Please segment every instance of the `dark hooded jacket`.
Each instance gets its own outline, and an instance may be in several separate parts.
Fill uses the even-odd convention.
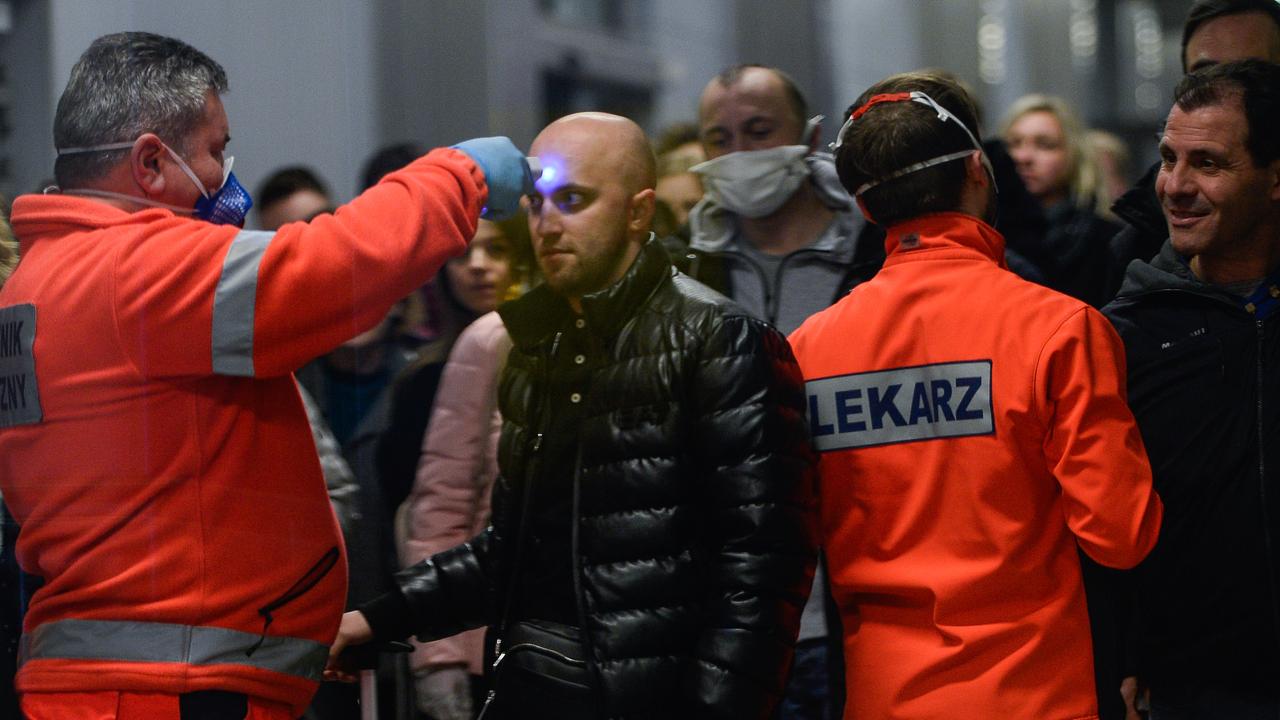
[[[1280,565],[1277,561],[1280,538],[1280,274],[1274,275],[1246,300],[1200,281],[1168,242],[1150,263],[1132,262],[1119,296],[1103,310],[1126,343],[1130,404],[1140,426],[1153,469],[1155,485],[1166,506],[1160,541],[1137,571],[1139,671],[1151,682],[1170,684],[1193,678],[1272,689],[1280,672]]]
[[[1112,212],[1126,224],[1110,241],[1110,257],[1106,269],[1106,291],[1112,298],[1118,292],[1124,281],[1128,265],[1133,260],[1150,261],[1158,252],[1169,235],[1167,224],[1154,188],[1160,165],[1158,161],[1123,195],[1112,205]]]
[[[813,457],[804,420],[804,391],[799,371],[785,338],[720,295],[674,270],[660,242],[651,239],[621,281],[582,300],[582,321],[598,347],[586,392],[572,478],[574,594],[600,718],[767,718],[780,698],[816,556]],[[523,552],[538,545],[522,542],[533,481],[546,476],[538,467],[544,430],[551,428],[556,405],[546,392],[561,333],[579,320],[566,303],[543,286],[499,308],[514,343],[499,387],[503,425],[491,527],[467,545],[439,554],[399,575],[399,592],[362,609],[379,638],[415,632],[427,640],[489,623],[501,639],[511,618],[504,616]]]

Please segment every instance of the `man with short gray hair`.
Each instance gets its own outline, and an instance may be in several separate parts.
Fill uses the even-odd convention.
[[[220,98],[229,85],[220,65],[180,40],[131,31],[98,38],[75,65],[55,117],[57,192],[17,198],[12,218],[25,260],[0,292],[0,490],[23,529],[17,550],[23,569],[43,579],[25,617],[21,667],[14,681],[26,716],[35,720],[87,716],[155,720],[203,717],[296,718],[314,693],[344,605],[346,578],[343,548],[292,371],[376,322],[395,301],[423,283],[472,236],[483,207],[493,214],[512,213],[531,178],[522,154],[505,138],[485,138],[430,152],[335,212],[270,233],[240,230],[251,201],[230,171],[228,120]]]

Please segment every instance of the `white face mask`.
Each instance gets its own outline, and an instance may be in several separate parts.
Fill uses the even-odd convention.
[[[714,203],[740,216],[751,218],[765,217],[777,211],[797,190],[810,174],[810,169],[804,158],[811,153],[807,145],[789,145],[760,150],[734,152],[693,166],[690,170],[701,177],[706,193]]]

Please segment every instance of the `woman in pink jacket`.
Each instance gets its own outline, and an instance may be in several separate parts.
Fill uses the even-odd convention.
[[[399,560],[406,567],[436,553],[458,545],[480,533],[488,524],[490,489],[497,475],[496,452],[501,423],[496,405],[498,377],[512,343],[499,316],[492,307],[459,335],[445,364],[424,438],[414,485],[396,517]],[[415,678],[415,693],[418,710],[435,720],[471,720],[482,673],[483,628],[429,643],[416,643],[411,662]],[[513,238],[515,223],[502,223],[507,236],[500,239],[509,249],[500,297],[523,288],[521,281],[533,264],[527,235]]]

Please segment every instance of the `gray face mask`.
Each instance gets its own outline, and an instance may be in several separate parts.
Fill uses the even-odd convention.
[[[796,191],[809,176],[810,170],[805,160],[810,151],[806,145],[789,145],[760,150],[734,152],[693,166],[690,170],[700,176],[707,196],[716,204],[740,216],[751,218],[765,217],[777,211]]]
[[[765,217],[775,212],[788,200],[810,176],[811,170],[805,159],[812,151],[809,146],[797,144],[759,150],[734,152],[693,166],[690,170],[701,177],[705,192],[712,202],[742,217],[755,218]],[[807,121],[801,135],[802,140],[810,139],[825,117],[817,115]]]

